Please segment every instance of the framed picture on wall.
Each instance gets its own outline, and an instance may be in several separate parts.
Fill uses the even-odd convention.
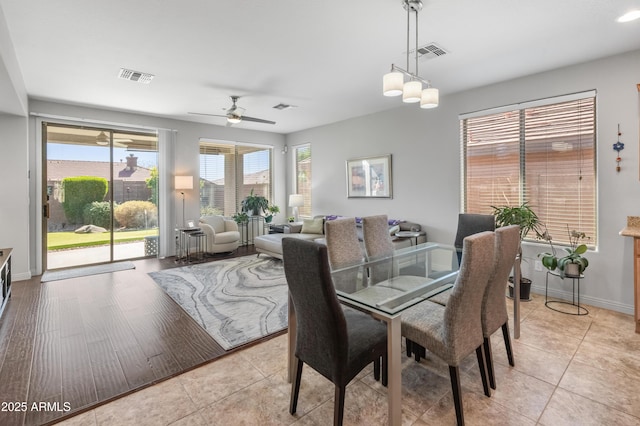
[[[348,198],[392,198],[392,171],[391,154],[380,156],[362,158],[347,160],[346,164],[347,182],[347,194]]]

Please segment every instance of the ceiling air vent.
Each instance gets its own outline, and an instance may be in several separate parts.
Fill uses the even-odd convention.
[[[154,77],[154,74],[145,73],[127,69],[121,68],[118,77],[119,78],[136,82],[145,84],[149,84]]]
[[[275,109],[282,110],[294,108],[297,106],[281,103],[272,107]]]
[[[435,43],[430,43],[418,48],[418,52],[419,58],[424,59],[431,59],[445,55],[449,53],[449,52],[440,46]]]

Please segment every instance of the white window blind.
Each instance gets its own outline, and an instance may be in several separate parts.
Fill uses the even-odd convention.
[[[312,213],[311,198],[311,146],[307,144],[299,146],[295,149],[296,156],[295,160],[296,176],[296,193],[303,195],[305,205],[299,208],[299,215],[303,217],[311,217]]]
[[[547,228],[554,241],[561,244],[569,242],[568,229],[585,232],[590,238],[588,245],[593,246],[597,245],[596,212],[595,97],[591,96],[546,105],[538,100],[534,106],[483,115],[478,114],[461,120],[461,138],[463,145],[464,167],[464,199],[465,211],[471,213],[492,213],[492,206],[510,205],[514,206],[526,202],[536,213]],[[528,239],[534,239],[536,235],[529,235]]]
[[[272,191],[272,168],[271,164],[272,148],[266,147],[250,146],[200,141],[200,199],[202,215],[221,214],[225,216],[231,216],[240,210],[240,203],[253,189],[255,195],[262,195],[271,201]]]

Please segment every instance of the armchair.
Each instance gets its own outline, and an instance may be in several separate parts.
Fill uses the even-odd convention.
[[[237,249],[240,243],[240,235],[236,221],[220,216],[205,216],[200,218],[199,222],[199,226],[206,235],[207,248],[206,249],[208,253],[214,253],[231,252]]]

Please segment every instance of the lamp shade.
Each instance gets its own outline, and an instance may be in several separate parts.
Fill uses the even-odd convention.
[[[175,176],[175,189],[178,190],[189,189],[193,189],[193,176]]]
[[[391,72],[383,75],[383,95],[391,97],[392,96],[398,96],[402,94],[403,90],[404,78],[402,73],[398,72]]]
[[[438,106],[439,102],[439,91],[435,88],[430,87],[423,90],[420,103],[420,107],[424,109],[434,108]]]
[[[420,102],[422,94],[422,82],[414,80],[408,82],[404,84],[403,89],[403,102],[408,103],[413,103]]]
[[[289,199],[289,207],[300,207],[304,206],[304,200],[303,195],[299,194],[290,194]]]

